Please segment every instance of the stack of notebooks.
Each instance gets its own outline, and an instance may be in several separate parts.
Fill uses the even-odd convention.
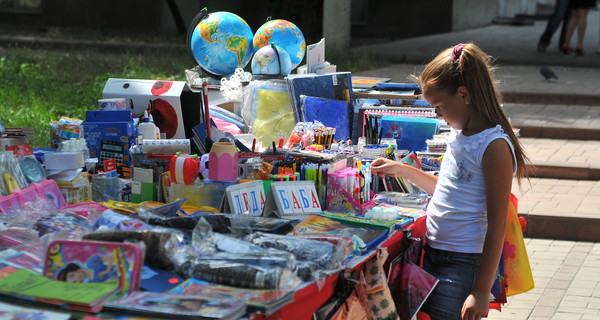
[[[222,319],[233,320],[241,318],[246,312],[246,300],[241,298],[233,298],[222,295],[219,297],[215,294],[199,295],[201,294],[187,294],[161,293],[137,291],[125,297],[110,302],[105,305],[105,311],[121,314],[137,314],[152,317],[166,317],[174,319]]]
[[[50,279],[27,269],[16,269],[11,272],[0,279],[0,297],[4,300],[22,302],[29,302],[42,305],[46,304],[55,305],[67,309],[89,312],[99,312],[102,308],[103,304],[120,291],[116,282],[84,283],[67,282]]]
[[[245,299],[248,312],[260,312],[269,315],[278,310],[293,300],[294,291],[274,290],[264,290],[246,289],[215,284],[194,278],[190,278],[177,287],[170,291],[172,294],[195,295],[211,295],[219,294],[228,297]]]

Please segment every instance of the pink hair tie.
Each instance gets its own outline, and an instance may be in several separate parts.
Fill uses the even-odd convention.
[[[466,44],[464,43],[460,43],[456,45],[453,48],[451,55],[451,59],[454,64],[458,64],[462,50]]]

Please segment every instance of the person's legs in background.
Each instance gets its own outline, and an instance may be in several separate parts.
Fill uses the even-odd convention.
[[[565,39],[566,27],[567,23],[569,20],[569,13],[570,13],[568,0],[557,0],[555,6],[553,13],[549,19],[544,32],[540,38],[537,48],[539,52],[544,52],[551,41],[552,36],[561,24],[563,24],[561,31],[559,42],[559,49],[561,49]]]
[[[583,48],[583,43],[585,35],[587,25],[587,21],[588,9],[586,8],[581,8],[576,10],[578,15],[577,20],[577,44],[575,50],[578,56],[584,56],[585,54]]]
[[[567,25],[567,30],[564,43],[562,45],[562,50],[564,54],[569,55],[573,53],[573,49],[570,47],[571,39],[574,33],[575,29],[577,25],[578,15],[579,17],[578,11],[581,9],[571,9],[571,15]]]
[[[571,9],[568,5],[568,1],[563,1],[565,2],[567,7],[566,10],[565,14],[562,21],[561,28],[559,36],[559,41],[557,46],[558,46],[559,51],[561,51],[562,46],[565,41],[567,30],[568,25],[568,21],[570,20],[572,10]]]

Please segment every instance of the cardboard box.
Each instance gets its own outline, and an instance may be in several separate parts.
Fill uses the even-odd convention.
[[[130,148],[135,144],[136,131],[132,119],[131,111],[86,111],[86,122],[83,123],[83,135],[86,141],[89,151],[90,157],[97,158],[101,161],[106,160],[111,158],[115,158],[116,162],[127,166],[131,166]]]
[[[104,99],[111,98],[124,98],[130,101],[133,113],[138,115],[149,109],[155,123],[159,128],[161,133],[165,133],[167,139],[183,139],[193,137],[192,128],[201,122],[202,93],[193,90],[188,86],[186,82],[177,81],[148,80],[109,78],[105,86],[102,95]]]

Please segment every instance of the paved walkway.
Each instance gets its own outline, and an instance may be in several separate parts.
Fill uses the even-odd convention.
[[[543,239],[526,239],[526,243],[534,277],[535,289],[525,293],[509,298],[502,311],[491,310],[488,319],[495,320],[541,320],[545,319],[560,320],[595,320],[600,319],[600,265],[600,243],[566,241]]]

